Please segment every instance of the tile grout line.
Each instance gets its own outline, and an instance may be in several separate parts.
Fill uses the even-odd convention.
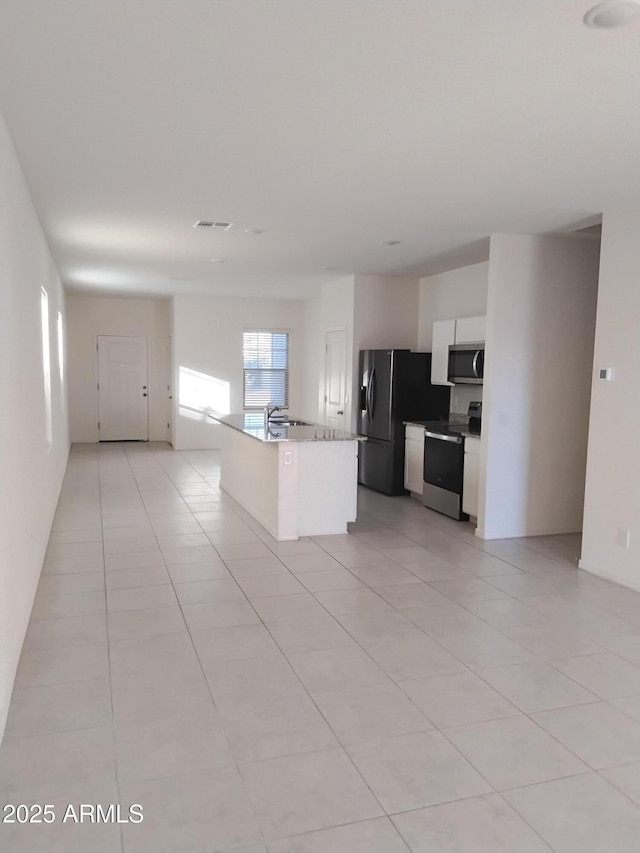
[[[245,794],[247,803],[250,809],[261,837],[266,843],[266,839],[263,834],[261,826],[256,815],[242,776],[240,772],[231,747],[226,730],[219,716],[218,711],[212,691],[197,648],[192,636],[191,629],[183,611],[183,606],[175,588],[174,582],[170,572],[168,572],[171,584],[181,616],[185,625],[186,633],[188,634],[192,649],[199,666],[206,688],[210,698],[212,707],[216,715],[216,722],[220,724],[220,729],[225,740],[230,757],[234,764],[238,778]],[[162,778],[174,778],[193,771],[184,771],[184,773],[172,774],[168,776],[156,777],[152,780],[145,781],[151,781]],[[158,541],[155,529],[154,527],[154,538],[155,536],[166,569],[166,562]],[[142,500],[141,492],[138,486],[138,491]],[[190,510],[189,514],[194,515]],[[211,769],[220,769],[218,768],[208,768]]]
[[[109,677],[109,692],[111,708],[111,719],[113,754],[115,771],[116,787],[119,802],[121,803],[122,797],[119,774],[119,767],[116,737],[116,729],[112,682],[111,650],[109,624],[109,614],[107,597],[106,568],[106,557],[104,545],[103,507],[100,451],[99,453],[100,443],[97,448],[97,469],[98,491],[102,537],[105,610],[105,621]],[[123,827],[119,825],[120,848],[123,853],[125,849]]]
[[[501,664],[497,666],[488,667],[484,667],[480,670],[472,669],[465,664],[463,660],[460,664],[464,665],[466,670],[471,672],[479,677],[483,681],[487,683],[486,681],[480,673],[486,669],[497,669],[512,666],[518,664]],[[186,630],[189,634],[192,646],[198,659],[200,663],[200,667],[202,671],[209,690],[214,708],[216,707],[215,702],[211,693],[207,679],[201,662],[191,634],[191,630],[185,618]],[[352,636],[349,631],[342,626],[338,619],[333,614],[328,611],[326,607],[317,599],[315,593],[309,590],[308,591],[308,595],[321,605],[330,618],[342,627],[349,636]],[[537,725],[539,729],[540,729],[553,739],[560,743],[562,747],[570,753],[574,754],[572,750],[571,750],[555,738],[548,732],[535,720],[533,720],[529,714],[525,712],[520,712],[524,716],[528,718]],[[99,493],[101,512],[101,531],[104,532],[103,522],[102,515],[102,497],[100,477],[100,453],[97,456],[98,481],[99,489]],[[550,781],[556,781],[560,779],[567,778],[572,778],[575,776],[585,775],[589,772],[594,773],[598,775],[603,778],[600,772],[600,770],[596,770],[588,767],[585,762],[587,769],[581,773],[576,774],[572,774],[569,776],[558,777],[553,780],[547,780]],[[142,492],[139,486],[135,477],[134,469],[124,448],[122,450],[133,475],[134,480],[139,495],[142,499]],[[104,535],[102,536],[103,556],[103,574],[105,582],[105,603],[107,594],[106,585],[106,563],[104,545]],[[482,617],[478,616],[471,611],[469,611],[464,602],[453,599],[449,599],[452,603],[456,605],[461,607],[471,613],[483,622],[486,622]],[[279,649],[284,658],[289,666],[295,674],[299,681],[301,681],[300,677],[296,675],[298,674],[293,669],[289,661],[288,657],[283,650],[279,645],[273,636],[272,638],[275,644]],[[414,626],[423,634],[439,646],[440,644],[437,639],[438,638],[432,636],[425,631],[418,625]],[[510,640],[510,642],[516,642],[507,636],[501,628],[499,628],[494,625],[490,625],[490,623],[486,623],[491,629]],[[113,695],[111,691],[110,693],[112,709],[112,726],[114,737],[114,752],[115,750],[115,723],[113,707]],[[539,658],[538,655],[529,652],[536,661],[540,661],[552,668],[555,669],[554,665],[543,658]],[[177,602],[182,614],[182,605],[175,591],[175,587],[172,576],[169,574],[170,581],[175,594]],[[108,619],[108,610],[105,616],[107,623],[107,637],[109,652],[109,662],[110,674],[111,672],[111,663],[109,642]],[[371,657],[365,648],[353,637],[356,647],[365,653],[369,657]],[[195,513],[187,503],[189,510],[188,515],[200,526],[199,522],[195,517]],[[511,601],[512,600],[521,603],[525,606],[529,606],[525,603],[527,602],[522,602],[514,596],[507,594],[507,600]],[[166,477],[172,484],[176,489],[175,485],[168,474],[164,469],[160,463],[156,460],[159,467],[162,468],[163,472]],[[398,612],[402,615],[404,615],[403,611],[390,603],[390,612]],[[261,624],[265,627],[271,637],[271,632],[268,624],[263,621],[259,614],[257,614]],[[424,580],[416,575],[416,579],[421,583],[423,583],[427,586],[430,586],[429,582]],[[195,472],[198,473],[198,476],[203,477],[203,475],[200,475],[198,471],[192,464],[192,463],[185,459],[185,462],[192,467]],[[371,546],[369,543],[365,543],[367,547],[371,547],[375,550],[381,553],[385,553],[380,549],[375,546]],[[335,554],[334,554],[319,546],[322,550],[334,559],[336,559]],[[530,787],[537,784],[544,784],[542,783],[531,783],[530,785],[518,786],[514,789],[521,788],[525,788]],[[610,704],[607,700],[599,699],[598,697],[594,697],[594,702],[603,702],[606,704]],[[581,707],[584,704],[594,704],[590,702],[588,703],[581,703],[578,705],[564,706],[568,708]],[[413,574],[410,569],[407,569],[389,558],[387,559],[395,565],[399,565],[407,571]],[[334,731],[330,725],[318,707],[318,710],[322,717],[331,730]],[[549,559],[553,558],[548,554],[544,554],[535,550],[536,549],[530,549],[535,553],[539,553]],[[389,682],[397,686],[397,682],[386,673]],[[452,563],[454,566],[455,564],[454,560],[438,555],[440,558]],[[364,582],[365,588],[371,590],[377,595],[376,590],[369,586],[368,583]],[[302,686],[305,691],[310,697],[313,703],[313,698],[310,693],[302,682]],[[340,743],[339,739],[337,739],[342,749],[342,751],[349,755],[346,747]],[[248,598],[243,589],[242,591],[245,599],[253,606],[252,600]],[[282,563],[282,560],[279,555],[272,551],[272,553],[278,561]],[[285,565],[286,570],[291,576],[296,577],[294,573]],[[491,581],[486,578],[476,577],[476,579],[481,580],[488,582],[491,586]],[[543,574],[547,575],[549,574],[553,574],[553,572],[545,572],[541,573],[526,573],[536,575]],[[151,519],[146,508],[143,501],[143,504],[147,518],[147,519]],[[428,722],[430,722],[426,714],[418,708],[418,709]],[[117,759],[116,761],[116,781],[118,785],[118,778]],[[268,541],[262,540],[268,549],[271,550]],[[464,760],[470,764],[473,768],[474,765],[463,755]],[[434,730],[440,732],[444,734],[443,730],[439,729],[438,727],[434,727]],[[418,544],[417,542],[417,547],[423,547],[427,550],[431,550],[425,546]],[[443,530],[442,532],[454,539],[452,535],[447,532]],[[458,800],[449,801],[452,802],[456,802],[460,800],[468,799],[470,798],[465,797]],[[352,574],[354,573],[347,567],[345,565],[344,568]],[[166,562],[164,558],[164,554],[161,553],[162,558],[166,567]],[[441,648],[445,649],[449,654],[453,654],[445,648],[447,647],[441,646]],[[501,793],[498,790],[497,794],[504,800]],[[498,557],[488,554],[496,559],[501,559],[503,558]],[[451,744],[455,750],[459,752],[455,746],[455,744]],[[489,685],[492,689],[496,689],[490,683]],[[632,802],[634,802],[626,795],[624,796]],[[221,558],[224,565],[226,566],[225,560]],[[612,765],[613,767],[620,766],[626,766],[624,765]],[[234,581],[237,583],[235,576],[232,576]],[[561,675],[565,675],[561,671],[557,670]],[[217,550],[215,545],[211,543],[214,549]],[[433,529],[439,529],[436,524]],[[508,559],[503,559],[503,562],[508,562]],[[509,564],[514,566],[514,568],[520,568],[513,564]],[[393,737],[402,737],[402,735],[392,736]],[[180,496],[184,501],[184,496],[180,494]],[[523,549],[527,547],[526,545],[522,545]],[[357,823],[362,821],[349,822],[352,823]],[[485,553],[483,549],[477,549]],[[623,655],[619,656],[623,659],[625,659]],[[573,681],[569,676],[564,676],[566,677]],[[578,756],[574,756],[579,760],[581,761]],[[152,456],[156,455],[151,451]],[[39,621],[49,621],[47,620],[36,620]],[[607,783],[610,784],[615,788],[615,786],[611,783]],[[406,538],[411,538],[408,534]],[[608,650],[607,650],[612,654],[616,654]],[[239,762],[235,762],[237,767]],[[497,690],[498,694],[502,691]],[[509,702],[512,701],[505,697]],[[562,561],[558,560],[560,565]],[[609,613],[606,610],[602,612]],[[517,643],[515,644],[519,646],[521,644]],[[518,711],[521,710],[515,706]],[[415,811],[413,809],[406,811]],[[448,738],[444,735],[449,743]],[[368,787],[368,786],[365,780],[363,780]],[[620,793],[625,794],[622,790]],[[207,482],[206,478],[202,478]],[[154,537],[155,535],[155,527],[154,529]],[[573,657],[576,655],[572,655],[569,657]],[[478,774],[483,778],[482,774]],[[511,808],[510,804],[506,804]],[[302,754],[300,753],[292,753],[295,754]],[[360,578],[357,579],[362,582]],[[613,613],[614,616],[618,614]],[[474,767],[478,773],[477,768]],[[552,709],[545,709],[548,710],[554,710]],[[509,790],[515,790],[513,789],[506,789]],[[433,552],[433,553],[437,554],[437,552]],[[358,577],[355,574],[354,577]],[[504,625],[503,628],[507,628]],[[457,657],[454,654],[453,657]],[[634,663],[631,660],[630,663]],[[583,687],[583,685],[579,685],[579,686]],[[537,713],[536,711],[531,713]],[[318,751],[317,749],[312,751]],[[627,763],[633,763],[632,761]],[[165,778],[164,776],[159,778]],[[348,823],[343,825],[349,825]],[[398,534],[401,535],[406,535],[404,534]],[[609,769],[607,768],[601,768],[604,769]],[[577,684],[579,682],[574,682]],[[416,811],[420,809],[415,809]],[[529,651],[525,649],[527,652]],[[224,729],[224,725],[222,728]],[[605,779],[605,781],[609,781]],[[634,803],[634,805],[638,805]],[[225,736],[226,738],[226,731]],[[157,542],[157,536],[156,539]]]
[[[359,769],[355,764],[353,760],[345,746],[340,740],[333,728],[320,709],[317,705],[310,692],[300,677],[291,664],[287,656],[275,638],[270,630],[268,625],[257,612],[244,592],[245,591],[240,588],[245,598],[252,607],[258,618],[263,626],[269,634],[282,655],[288,667],[298,681],[302,688],[304,692],[312,703],[329,729],[332,733],[335,738],[338,745],[337,747],[331,747],[332,750],[338,748],[345,755],[363,783],[373,798],[380,808],[383,814],[386,816],[386,811],[382,805],[366,780],[363,776]],[[326,752],[328,748],[325,749],[309,750],[302,753],[293,753],[287,756],[275,756],[271,758],[292,757],[296,755],[304,754],[308,754],[312,752]],[[256,761],[252,762],[238,762],[234,757],[234,761],[238,769],[239,775],[242,780],[244,788],[244,780],[241,773],[239,772],[239,768],[240,764],[257,763]],[[216,708],[215,701],[211,692],[210,686],[203,669],[203,674],[212,698],[212,702]],[[276,558],[282,563],[289,573],[293,576],[293,574],[288,568],[282,561],[278,555],[272,552]],[[196,652],[202,668],[202,664],[199,657],[197,650],[194,643],[192,638],[192,643]],[[229,746],[230,750],[233,757],[233,751],[231,748],[230,743]],[[262,759],[264,761],[271,760],[273,759],[268,758]],[[355,641],[358,648],[361,648],[359,643]],[[430,725],[430,721],[425,717],[426,722]],[[187,629],[190,634],[190,629],[187,622]],[[268,545],[267,543],[267,548],[271,550]],[[389,680],[392,684],[393,683],[390,678]],[[420,712],[422,716],[424,716],[421,711]],[[250,797],[248,802],[251,802]],[[223,563],[224,563],[226,567],[223,557]],[[186,624],[186,618],[185,621]],[[247,794],[248,797],[248,791]]]

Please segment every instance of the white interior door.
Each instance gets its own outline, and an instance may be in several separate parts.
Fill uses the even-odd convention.
[[[99,441],[133,440],[149,440],[147,337],[98,336],[98,387],[99,409]]]
[[[325,392],[325,424],[336,429],[345,429],[346,393],[346,330],[342,328],[327,331],[326,336]]]

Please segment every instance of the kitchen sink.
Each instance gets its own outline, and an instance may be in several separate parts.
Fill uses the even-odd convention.
[[[311,424],[302,420],[292,419],[271,419],[269,422],[270,426],[282,426],[286,427],[297,426],[311,426]]]

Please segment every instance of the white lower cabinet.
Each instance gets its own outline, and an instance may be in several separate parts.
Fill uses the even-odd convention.
[[[404,476],[404,487],[411,492],[422,496],[423,486],[424,435],[424,428],[407,424],[405,427],[405,453]]]
[[[480,448],[480,438],[468,437],[465,440],[464,466],[463,487],[463,502],[462,500],[463,511],[474,518],[478,517],[479,489],[479,470]]]

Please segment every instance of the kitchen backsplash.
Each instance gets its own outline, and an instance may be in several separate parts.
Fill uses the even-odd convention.
[[[474,401],[482,401],[482,386],[474,385],[456,385],[451,388],[450,407],[450,421],[466,423],[469,402]],[[460,416],[464,416],[464,420],[460,421]]]

